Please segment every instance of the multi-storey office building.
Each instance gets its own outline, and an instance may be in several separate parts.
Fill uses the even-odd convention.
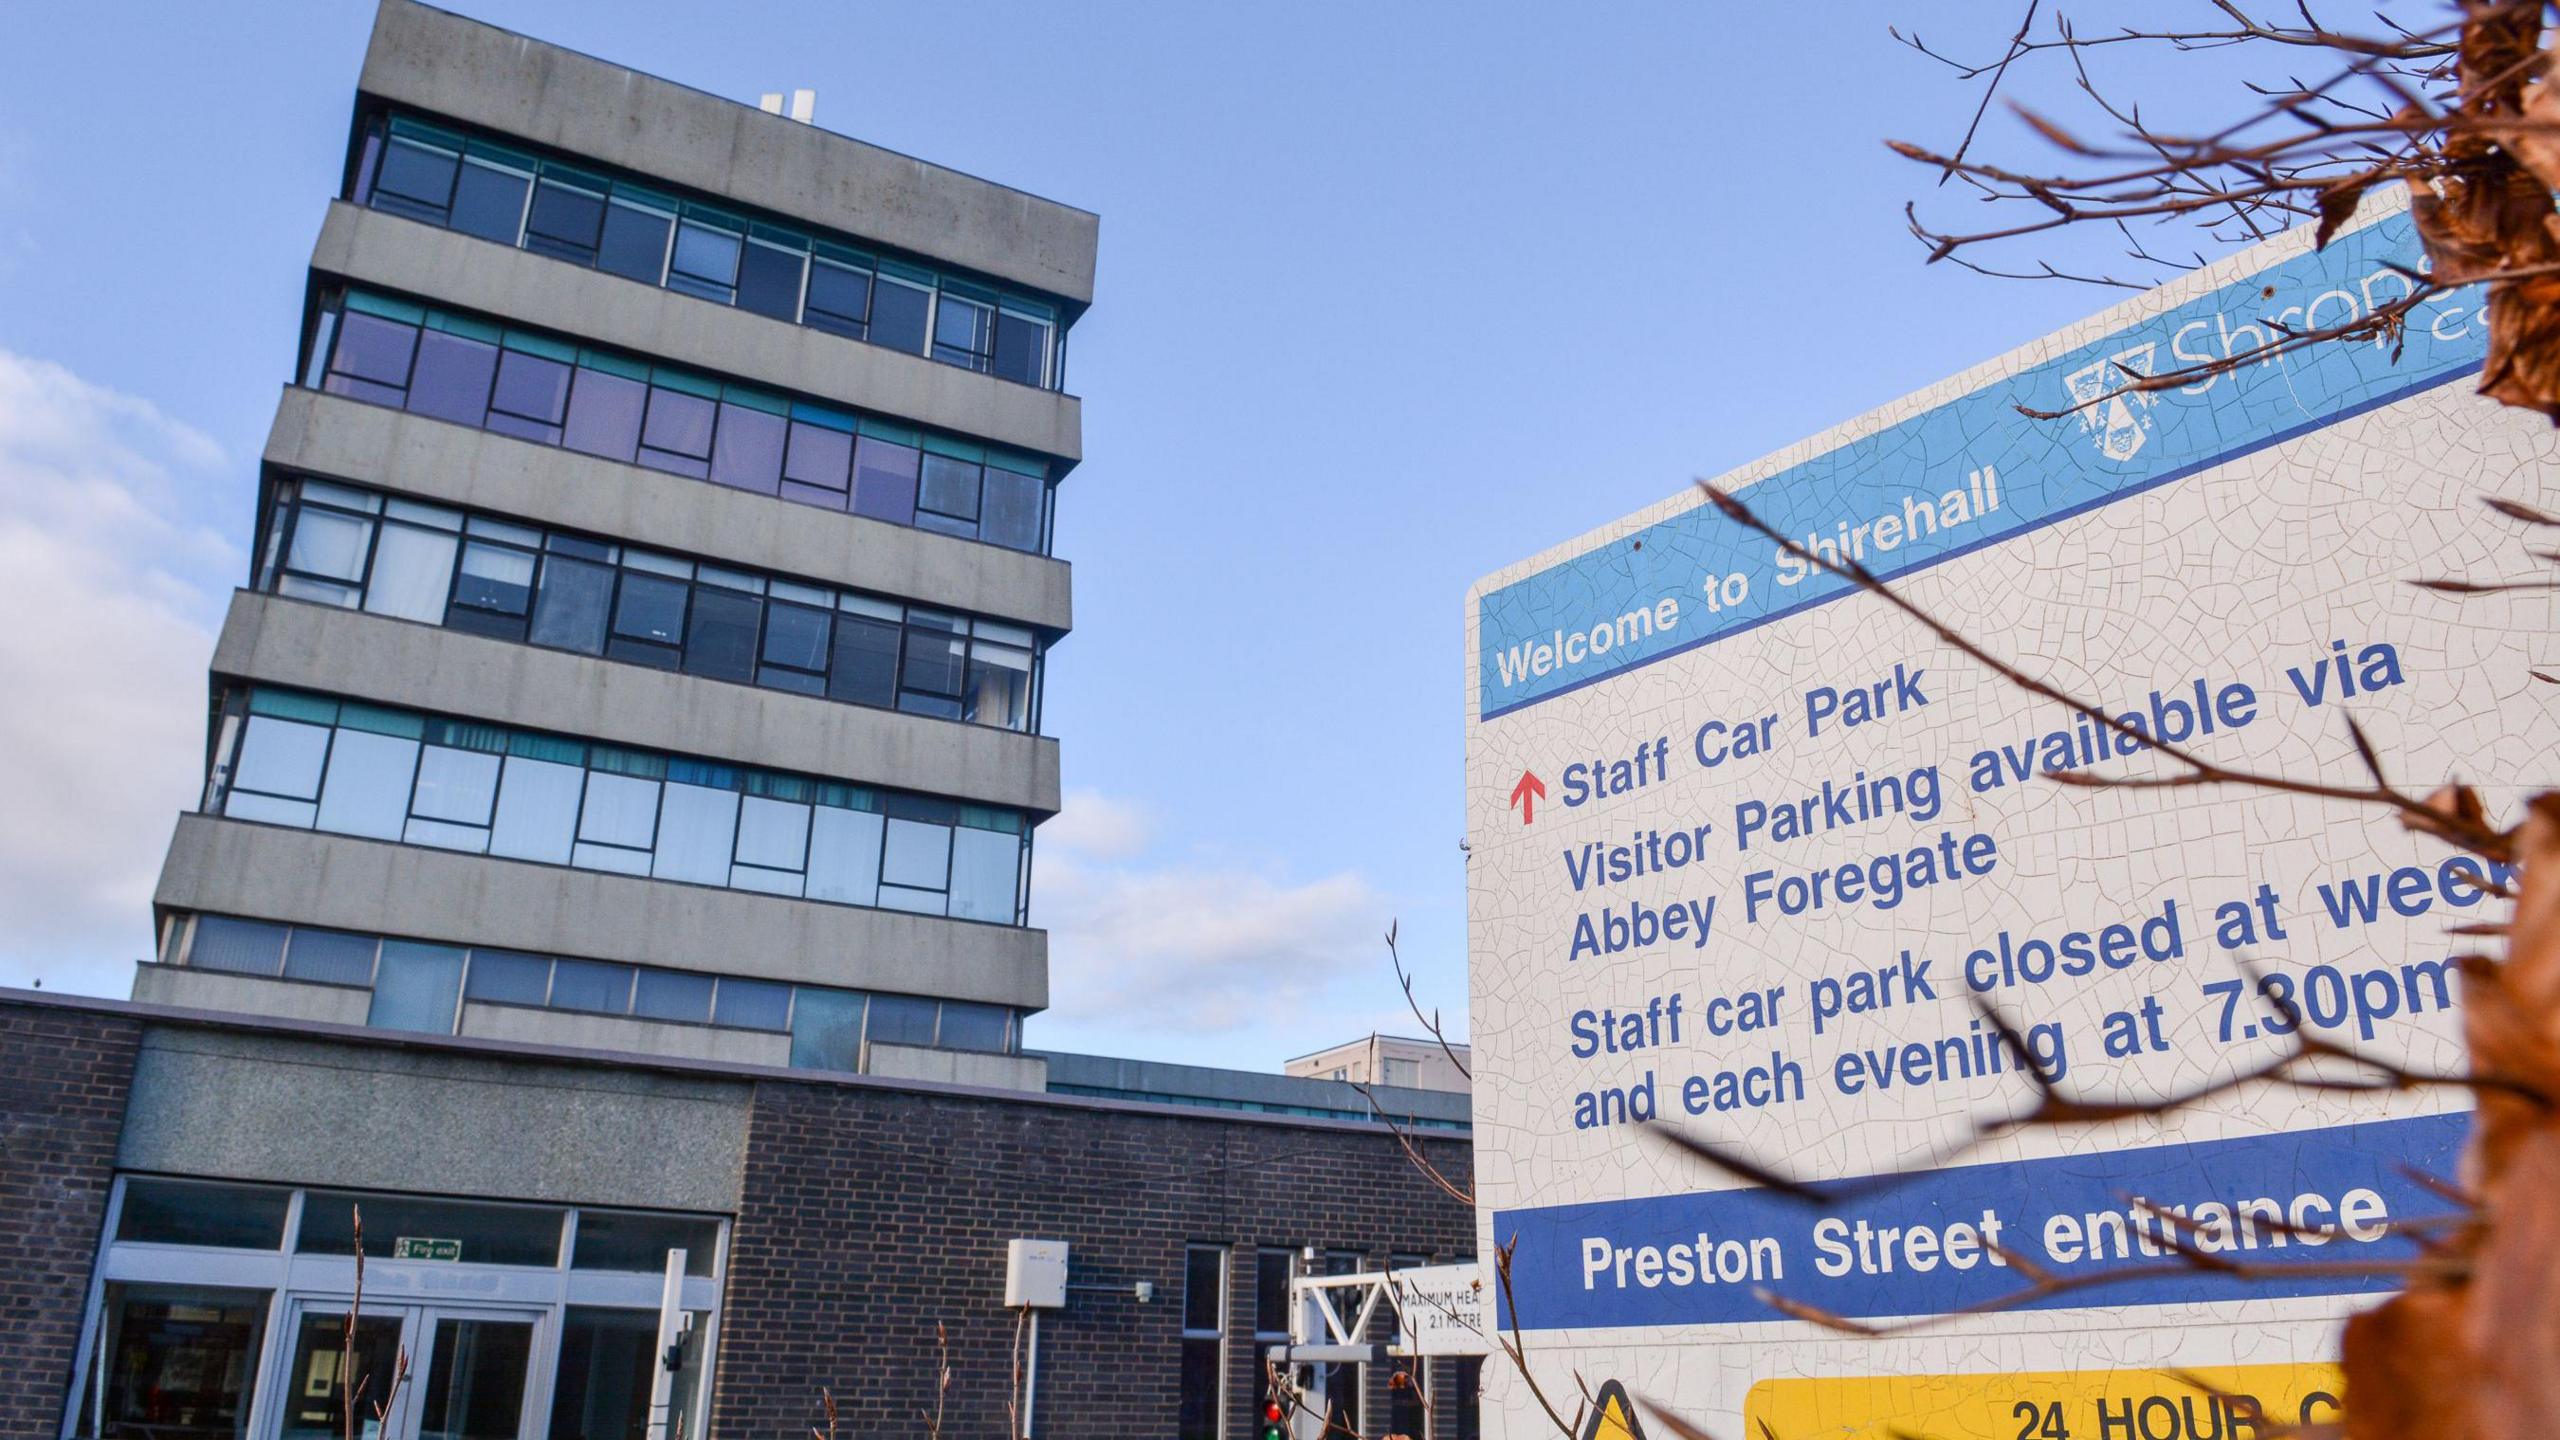
[[[159,945],[135,998],[411,1030],[1041,1089],[1042,1065],[1021,1055],[1021,1017],[1046,1005],[1045,938],[1027,924],[1033,830],[1059,804],[1058,745],[1039,731],[1040,675],[1069,622],[1068,568],[1049,554],[1057,484],[1080,457],[1080,403],[1063,389],[1068,329],[1092,296],[1095,216],[411,3],[383,8],[362,73],[342,181],[313,254],[299,356],[264,453],[251,584],[234,598],[214,656],[205,796],[180,823],[158,891]]]
[[[210,670],[206,789],[178,826],[156,896],[157,947],[127,1004],[0,995],[0,1314],[0,1434],[146,1440],[314,1440],[339,1432],[351,1384],[375,1399],[405,1353],[414,1378],[366,1433],[379,1440],[799,1434],[830,1388],[852,1435],[907,1428],[948,1405],[952,1433],[1018,1433],[1244,1435],[1261,1395],[1256,1348],[1284,1330],[1292,1274],[1463,1255],[1474,1221],[1368,1111],[1378,1103],[1455,1184],[1469,1171],[1462,1098],[1025,1051],[1021,1020],[1048,1003],[1045,937],[1029,925],[1032,832],[1059,805],[1058,749],[1040,725],[1041,676],[1070,619],[1067,566],[1049,554],[1059,481],[1080,457],[1080,403],[1063,389],[1068,331],[1090,298],[1097,221],[1077,211],[404,0],[383,0],[362,72],[340,188],[321,221],[295,360],[262,462],[252,574],[229,608]],[[1074,1284],[1023,1377],[1000,1284],[1007,1239],[1066,1240]],[[1469,1440],[1465,1396],[1423,1417],[1379,1365],[1334,1386],[1338,1414]]]

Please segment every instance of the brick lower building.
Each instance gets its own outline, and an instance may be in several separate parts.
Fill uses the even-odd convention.
[[[555,1049],[8,992],[0,1007],[0,1323],[0,1437],[127,1435],[285,1440],[338,1433],[334,1415],[302,1393],[341,1343],[359,1208],[367,1258],[357,1373],[402,1348],[446,1361],[406,1389],[382,1440],[438,1435],[642,1436],[669,1250],[683,1249],[681,1365],[661,1399],[686,1435],[805,1436],[831,1391],[844,1437],[918,1432],[939,1402],[945,1436],[1006,1436],[1020,1389],[1036,1387],[1029,1433],[1047,1436],[1251,1435],[1277,1287],[1304,1271],[1446,1261],[1472,1252],[1472,1217],[1412,1166],[1385,1125],[1144,1101],[931,1087],[912,1082]],[[1016,1385],[1019,1314],[1002,1304],[1007,1240],[1065,1240],[1070,1251],[1067,1306],[1040,1314],[1036,1374]],[[1452,1403],[1426,1422],[1378,1364],[1355,1379],[1362,1426],[1465,1440],[1473,1408]],[[1414,1143],[1455,1182],[1469,1178],[1467,1137],[1421,1131]],[[1467,1389],[1440,1361],[1439,1395]]]

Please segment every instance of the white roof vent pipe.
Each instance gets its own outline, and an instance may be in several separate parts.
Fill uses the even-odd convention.
[[[804,124],[814,123],[815,90],[805,88],[792,90],[789,95],[788,118]],[[763,112],[778,115],[785,114],[785,96],[779,92],[767,92],[760,97],[759,107]]]

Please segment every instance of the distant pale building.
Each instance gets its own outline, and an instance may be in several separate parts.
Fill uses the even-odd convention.
[[[1284,1072],[1287,1076],[1412,1089],[1464,1093],[1471,1089],[1467,1068],[1470,1051],[1464,1044],[1444,1046],[1440,1041],[1374,1034],[1284,1062]]]

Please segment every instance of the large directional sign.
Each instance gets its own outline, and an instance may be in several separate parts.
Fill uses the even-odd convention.
[[[2015,688],[1883,603],[1683,494],[1483,580],[1467,598],[1471,1006],[1484,1254],[1513,1250],[1512,1323],[1551,1395],[1611,1379],[1724,1435],[2010,1437],[2225,1435],[2332,1411],[2337,1324],[2414,1251],[2398,1223],[2444,1212],[2469,1100],[2453,1089],[2365,1097],[2262,1086],[2112,1126],[1984,1132],[2035,1107],[2040,1080],[2076,1097],[2152,1100],[2186,1093],[2284,1056],[2302,1034],[2426,1072],[2460,1071],[2456,925],[2496,916],[2498,874],[2353,805],[2207,789],[2071,790],[2054,773],[2171,774],[2160,741],[2245,769],[2360,782],[2350,714],[2412,785],[2459,774],[2508,808],[2560,745],[2552,690],[2529,673],[2560,659],[2549,595],[2441,596],[2406,580],[2533,573],[2524,527],[2481,506],[2487,493],[2551,504],[2560,450],[2547,423],[2476,397],[2485,326],[2473,292],[2418,308],[2397,335],[2272,358],[2165,394],[2111,397],[2125,372],[2153,373],[2367,313],[2407,293],[2417,251],[2405,211],[2382,210],[2316,253],[2302,234],[2279,239],[1719,480],[1808,551],[1858,559],[1932,614],[2124,722],[2121,732]],[[1790,1177],[1841,1184],[1818,1204],[1745,1183],[1641,1132],[1670,1125]],[[1842,1337],[1785,1314],[1774,1299],[1869,1323],[1936,1322],[1896,1339]],[[1500,1363],[1487,1402],[1505,1436],[1548,1424]],[[2170,1236],[2236,1269],[2182,1260]]]

